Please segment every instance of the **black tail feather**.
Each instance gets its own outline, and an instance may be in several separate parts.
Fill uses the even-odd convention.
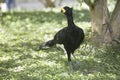
[[[54,41],[55,40],[50,40],[44,43],[39,46],[38,46],[37,50],[39,50],[43,48],[44,47],[51,47],[55,44]]]

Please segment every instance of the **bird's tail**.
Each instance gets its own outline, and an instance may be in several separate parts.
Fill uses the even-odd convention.
[[[40,45],[37,49],[38,50],[42,49],[44,47],[51,47],[55,44],[53,39],[51,40],[50,40]]]

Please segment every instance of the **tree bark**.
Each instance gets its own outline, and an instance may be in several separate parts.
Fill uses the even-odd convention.
[[[38,0],[41,1],[44,5],[46,7],[55,7],[55,3],[54,5],[55,0]]]
[[[94,2],[91,2],[91,0],[84,0],[85,3],[89,6],[91,18],[92,35],[92,38],[91,38],[93,42],[97,45],[100,45],[104,43],[110,44],[111,43],[114,41],[115,41],[119,42],[120,38],[120,0],[118,0],[116,6],[114,10],[111,19],[110,17],[107,5],[107,0],[94,0]]]
[[[116,5],[113,12],[112,17],[111,15],[110,25],[112,29],[112,37],[113,41],[114,41],[120,44],[120,0],[117,0]]]

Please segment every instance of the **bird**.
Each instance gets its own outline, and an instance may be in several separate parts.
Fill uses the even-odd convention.
[[[76,63],[80,63],[79,62],[74,54],[75,50],[81,46],[79,45],[83,42],[84,38],[84,33],[83,29],[75,25],[73,18],[73,12],[72,14],[73,9],[67,6],[66,6],[61,9],[61,13],[62,13],[66,16],[67,22],[67,27],[65,27],[58,31],[53,38],[54,39],[48,40],[50,41],[45,42],[38,46],[37,50],[39,50],[43,48],[44,47],[51,47],[57,44],[63,44],[65,50],[67,54],[68,61],[69,67],[70,70],[74,70],[73,69],[71,58],[71,56],[72,54],[74,58],[76,62]]]

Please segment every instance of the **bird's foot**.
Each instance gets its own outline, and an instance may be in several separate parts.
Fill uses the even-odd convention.
[[[73,72],[73,67],[71,62],[69,62],[69,71],[72,72]]]
[[[80,64],[78,60],[76,60],[75,63],[75,65],[74,65],[76,69],[79,69],[80,68]]]

